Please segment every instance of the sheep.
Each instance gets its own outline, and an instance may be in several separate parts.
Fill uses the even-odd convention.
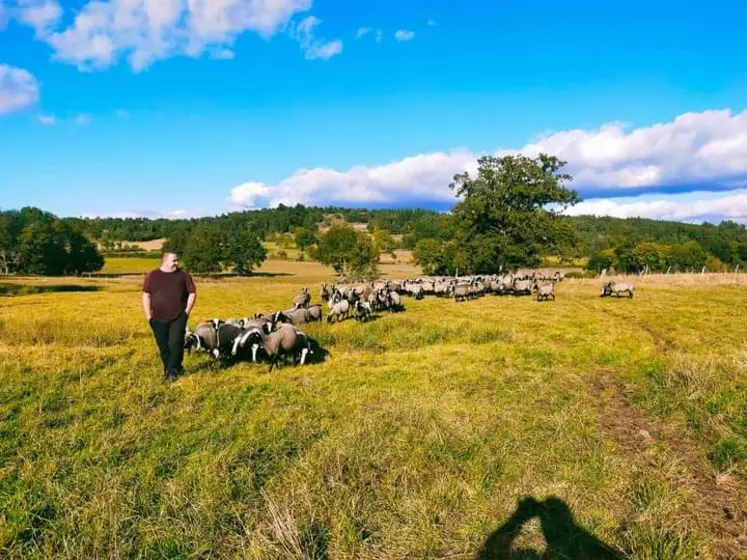
[[[600,297],[610,296],[614,295],[619,298],[621,293],[627,292],[629,298],[633,299],[634,295],[634,288],[633,284],[629,283],[617,283],[613,281],[609,281],[604,283]]]
[[[389,291],[386,295],[386,301],[388,309],[391,311],[395,309],[399,309],[401,305],[401,299],[399,295],[396,291]]]
[[[311,296],[308,291],[308,287],[304,287],[301,293],[293,298],[292,302],[295,309],[302,308],[307,308],[311,300]]]
[[[330,300],[330,309],[327,316],[327,323],[332,323],[335,317],[338,322],[343,315],[347,318],[350,310],[350,304],[348,300],[344,299],[341,299],[335,303],[333,303],[333,300]]]
[[[537,295],[537,301],[547,301],[551,297],[554,302],[555,300],[555,284],[553,283],[540,285],[539,283],[535,282],[533,289]]]
[[[276,313],[273,322],[275,325],[279,322],[284,323],[288,323],[295,325],[303,324],[309,321],[309,311],[305,308],[302,307],[291,310],[280,311]]]
[[[457,284],[453,289],[453,293],[455,301],[460,302],[458,301],[463,301],[469,297],[470,293],[468,284]]]
[[[532,287],[534,283],[532,280],[517,280],[515,279],[513,283],[512,290],[515,295],[531,295]]]
[[[281,357],[289,355],[299,359],[300,365],[304,365],[308,354],[313,353],[308,336],[304,333],[293,326],[288,324],[283,324],[278,330],[268,335],[259,334],[262,347],[270,360],[270,373],[276,365]],[[253,341],[256,345],[256,334]]]
[[[328,285],[327,283],[321,283],[320,288],[320,297],[323,301],[327,301],[332,295],[333,291],[332,290]]]
[[[355,316],[356,320],[365,322],[371,317],[372,313],[372,309],[369,303],[365,302],[358,301],[354,304]]]
[[[316,304],[308,307],[308,313],[307,322],[322,322],[323,310],[321,304]]]
[[[184,347],[187,352],[191,353],[192,348],[201,351],[212,353],[218,346],[216,325],[219,321],[217,318],[212,321],[199,323],[192,332],[187,326],[185,333],[185,340]]]

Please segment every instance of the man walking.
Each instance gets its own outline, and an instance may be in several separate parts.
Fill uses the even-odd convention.
[[[187,321],[196,299],[196,287],[190,275],[178,267],[178,256],[172,252],[164,252],[160,267],[149,272],[145,277],[142,290],[142,301],[145,314],[153,331],[160,353],[164,368],[164,376],[167,381],[175,381],[178,375],[183,373],[182,363],[184,351],[184,343]]]

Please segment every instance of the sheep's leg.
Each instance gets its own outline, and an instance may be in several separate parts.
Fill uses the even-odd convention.
[[[305,365],[305,363],[306,357],[309,351],[309,349],[307,348],[303,348],[301,352],[300,365]]]
[[[252,347],[252,362],[256,363],[257,361],[257,353],[259,345],[255,343]]]

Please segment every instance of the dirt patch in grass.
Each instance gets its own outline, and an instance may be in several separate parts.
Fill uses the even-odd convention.
[[[615,379],[611,373],[602,371],[590,384],[598,410],[600,428],[607,437],[616,443],[625,456],[646,471],[661,469],[663,463],[675,463],[677,468],[677,485],[691,492],[689,509],[697,525],[712,538],[713,551],[718,558],[747,558],[747,487],[729,474],[716,471],[707,460],[705,451],[688,439],[682,428],[662,421],[647,415],[642,409],[631,404],[629,393],[621,383]]]

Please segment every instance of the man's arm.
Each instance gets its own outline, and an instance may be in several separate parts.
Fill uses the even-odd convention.
[[[147,320],[150,321],[151,317],[151,297],[150,293],[142,292],[142,301],[143,309],[145,313]]]
[[[189,293],[185,311],[186,314],[189,315],[195,303],[196,299],[196,292],[193,292]]]
[[[149,322],[152,316],[151,305],[151,291],[150,286],[151,278],[151,274],[147,273],[144,278],[142,290],[142,305],[147,319]]]
[[[189,315],[195,303],[196,299],[196,287],[194,281],[189,273],[185,271],[186,278],[186,282],[188,294],[188,298],[185,310],[185,314]]]

